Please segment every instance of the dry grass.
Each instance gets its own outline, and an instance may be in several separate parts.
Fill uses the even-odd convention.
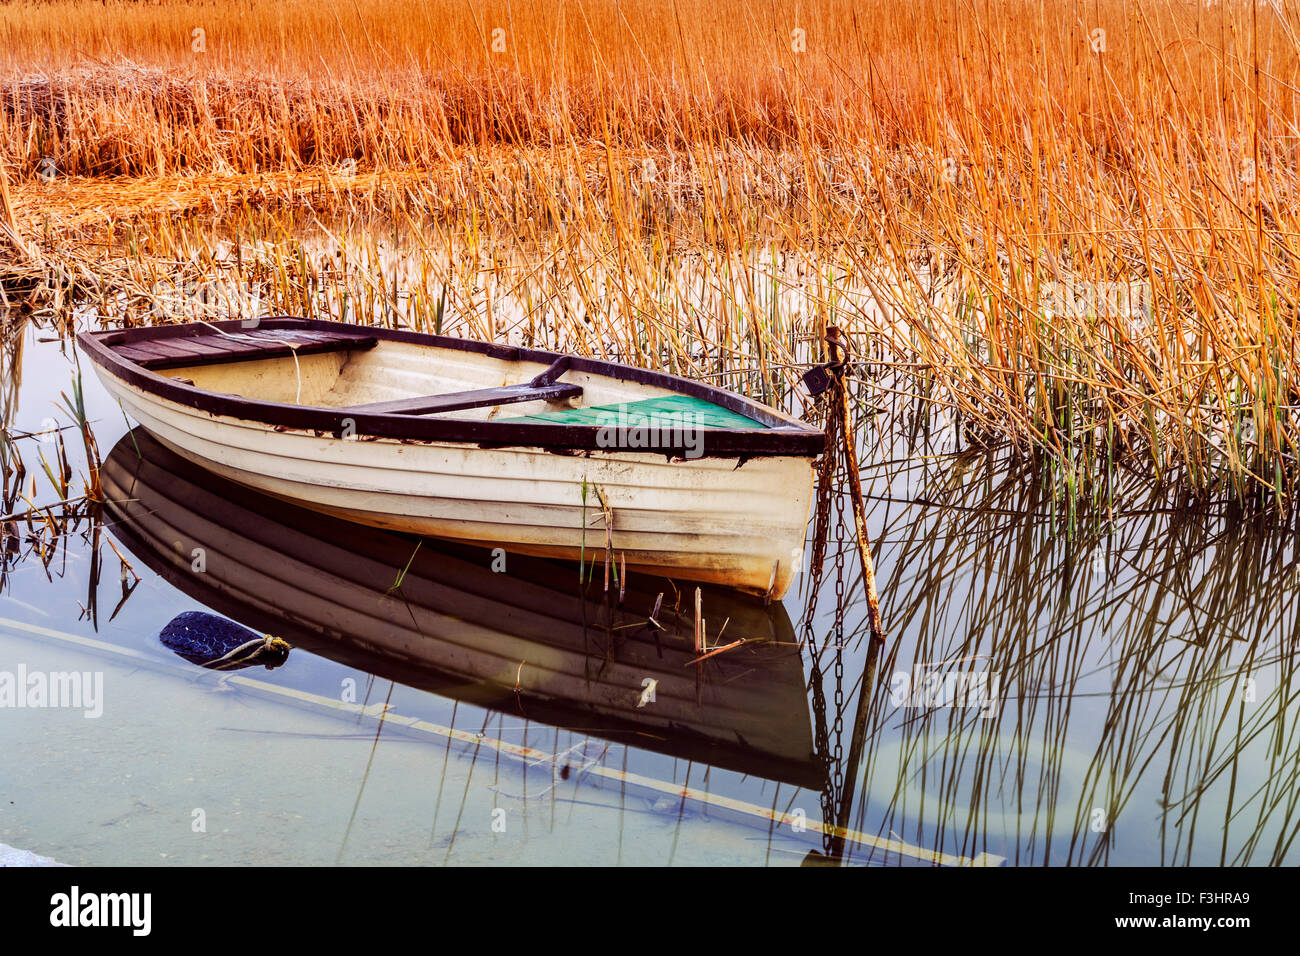
[[[1289,505],[1295,500],[1300,426],[1296,347],[1299,14],[1294,3],[904,1],[871,11],[833,0],[718,6],[705,0],[407,4],[360,0],[351,4],[13,4],[0,10],[0,153],[14,175],[20,216],[41,216],[44,251],[58,261],[61,222],[85,227],[87,199],[41,210],[41,169],[52,161],[58,190],[64,177],[126,176],[202,193],[211,176],[237,185],[181,206],[217,222],[207,240],[158,217],[125,228],[131,209],[113,207],[99,217],[118,243],[97,266],[78,265],[82,293],[183,262],[216,269],[233,241],[275,247],[256,280],[279,307],[430,325],[453,319],[474,334],[505,334],[487,287],[507,292],[525,335],[703,374],[755,369],[736,384],[777,399],[829,320],[847,328],[932,421],[968,441],[1011,444],[1039,459],[1045,481],[1072,503],[1102,506],[1116,470],[1133,468],[1193,494]],[[352,214],[377,218],[408,255],[398,270],[388,250],[336,233]],[[306,174],[324,185],[267,198],[238,178]],[[326,269],[295,228],[306,224],[350,249]],[[193,52],[193,29],[204,29],[205,52]]]

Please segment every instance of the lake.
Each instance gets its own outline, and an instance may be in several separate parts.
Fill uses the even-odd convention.
[[[12,318],[4,347],[5,513],[0,625],[0,842],[74,864],[635,864],[710,865],[1291,864],[1297,863],[1293,662],[1300,581],[1291,529],[1134,487],[1082,515],[1072,515],[1009,455],[977,451],[900,413],[871,418],[857,437],[886,641],[873,653],[846,489],[839,483],[826,498],[833,529],[821,568],[805,567],[787,599],[774,604],[709,587],[701,597],[715,647],[746,641],[701,663],[691,646],[693,585],[637,575],[607,587],[604,570],[410,538],[313,515],[206,475],[135,429],[82,362],[85,408],[103,464],[104,503],[82,501],[86,452],[66,402],[78,372],[73,347],[48,327]],[[216,671],[194,663],[159,640],[172,621],[195,612],[293,645],[282,665]]]

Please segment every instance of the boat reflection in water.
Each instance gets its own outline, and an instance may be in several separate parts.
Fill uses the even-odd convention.
[[[677,590],[668,579],[628,574],[621,601],[614,567],[605,590],[604,529],[597,524],[592,533],[593,556],[600,558],[584,587],[575,565],[392,533],[311,512],[210,474],[137,429],[119,442],[101,468],[111,532],[135,555],[187,596],[248,628],[372,674],[464,702],[739,772],[820,790],[825,775],[814,754],[802,659],[784,607],[724,589],[703,587],[701,604],[710,646],[745,643],[695,664],[695,585]],[[195,549],[202,549],[202,571],[195,571]]]

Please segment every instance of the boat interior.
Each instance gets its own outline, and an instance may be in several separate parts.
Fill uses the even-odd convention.
[[[705,400],[616,376],[572,369],[568,355],[550,363],[503,358],[482,352],[385,339],[356,333],[290,328],[262,328],[225,332],[214,329],[211,334],[109,345],[120,355],[162,375],[208,391],[277,403],[337,409],[356,413],[451,417],[459,419],[575,424],[610,423],[610,413],[621,414],[626,424],[686,421],[703,428],[765,428],[765,424]]]

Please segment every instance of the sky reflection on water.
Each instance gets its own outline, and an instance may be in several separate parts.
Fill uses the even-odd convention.
[[[1137,495],[1070,533],[1011,461],[887,436],[860,443],[887,640],[866,705],[858,707],[867,651],[861,583],[850,540],[832,541],[809,646],[802,622],[807,574],[780,609],[719,592],[705,599],[728,607],[737,627],[775,642],[766,658],[739,656],[690,667],[682,626],[658,637],[643,622],[662,583],[639,579],[619,609],[595,588],[579,598],[576,568],[522,559],[497,576],[482,553],[427,543],[402,596],[389,594],[415,539],[336,526],[220,488],[135,435],[89,373],[83,384],[112,502],[98,513],[60,498],[39,460],[42,452],[57,476],[58,443],[24,435],[70,421],[58,405],[74,371],[68,351],[28,325],[4,347],[5,430],[28,471],[20,486],[11,475],[6,516],[30,511],[24,497],[50,510],[7,521],[0,620],[0,670],[103,669],[106,713],[96,721],[69,710],[1,710],[0,841],[76,863],[797,863],[827,849],[819,832],[771,822],[771,815],[817,819],[830,807],[865,837],[843,847],[847,863],[926,864],[933,855],[1027,864],[1295,864],[1297,744],[1291,662],[1297,636],[1295,530]],[[296,644],[285,667],[222,676],[181,661],[156,640],[176,613],[207,609]],[[187,534],[208,550],[208,570],[186,577],[192,547],[168,549]],[[636,707],[640,676],[661,678],[663,707]],[[72,431],[63,433],[70,469],[84,473]],[[391,714],[468,737],[378,719],[385,703]],[[835,639],[835,577],[842,578],[842,638]],[[354,686],[361,712],[328,709]],[[862,765],[847,767],[857,725]],[[547,685],[515,667],[530,658]],[[195,810],[204,810],[207,833],[194,832]],[[98,651],[54,634],[108,644]],[[854,805],[839,805],[850,779]]]

